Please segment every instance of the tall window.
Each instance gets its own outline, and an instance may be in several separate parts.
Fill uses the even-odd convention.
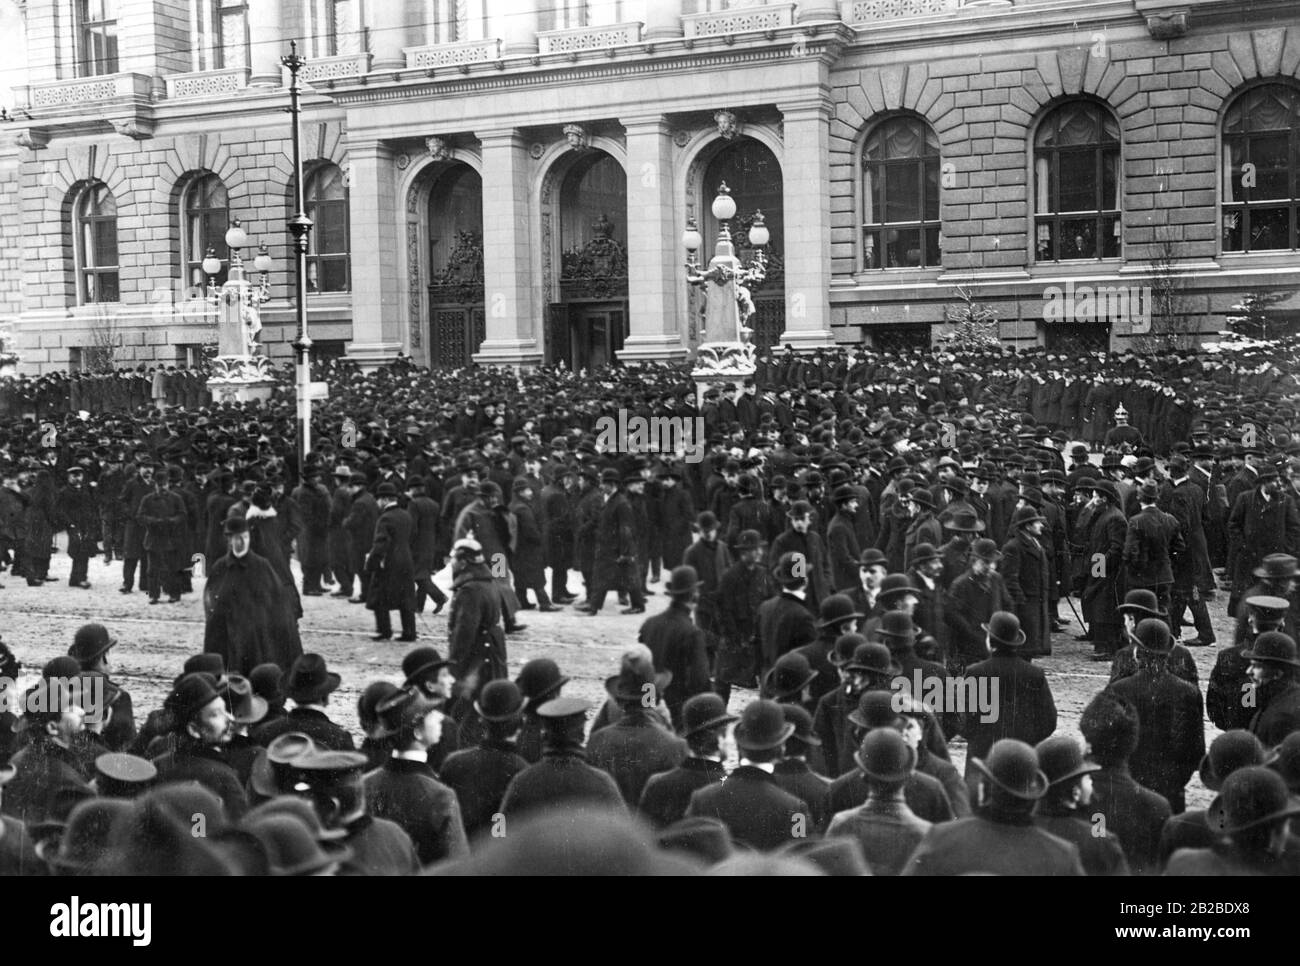
[[[304,23],[308,25],[307,35],[311,38],[309,56],[335,56],[361,53],[362,37],[360,19],[360,0],[303,0]]]
[[[248,34],[247,3],[242,0],[190,0],[191,20],[195,42],[193,48],[193,70],[209,70],[246,67],[248,63]]]
[[[94,76],[118,73],[118,49],[116,7],[116,0],[75,0],[76,28],[78,43],[78,76]]]
[[[105,184],[95,183],[86,187],[77,198],[73,209],[76,243],[74,247],[78,278],[78,304],[118,302],[120,297],[117,238],[117,211],[114,196]]]
[[[863,266],[867,269],[886,268],[935,267],[940,264],[939,175],[939,142],[933,129],[922,118],[896,117],[877,125],[867,137],[863,150]]]
[[[209,173],[196,178],[185,190],[182,201],[183,223],[183,255],[188,283],[201,290],[207,283],[201,264],[209,247],[222,262],[221,271],[214,277],[217,285],[224,284],[227,277],[229,253],[223,237],[231,224],[226,186],[217,175]]]
[[[1300,163],[1300,92],[1289,86],[1271,84],[1250,89],[1235,100],[1225,116],[1223,134],[1223,251],[1244,252],[1271,250],[1293,250],[1300,246],[1297,233],[1300,214],[1300,177],[1295,170]]]
[[[327,163],[317,166],[308,176],[304,187],[306,214],[314,222],[309,241],[307,292],[346,292],[350,290],[350,278],[348,194],[341,169],[336,164]]]
[[[1034,147],[1036,258],[1040,261],[1116,258],[1120,255],[1119,171],[1120,147],[1118,124],[1113,115],[1102,106],[1085,100],[1063,104],[1044,119],[1036,134]]]

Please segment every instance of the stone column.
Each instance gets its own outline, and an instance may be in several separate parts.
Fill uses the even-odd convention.
[[[831,345],[835,341],[830,327],[829,284],[832,275],[829,170],[829,102],[818,99],[778,105],[783,115],[784,258],[785,263],[786,330],[781,337],[781,343],[800,349]]]
[[[681,18],[683,11],[683,0],[651,0],[646,6],[646,18],[643,30],[643,39],[649,40],[678,38],[684,34]]]
[[[288,53],[288,44],[284,37],[282,0],[256,0],[248,5],[249,34],[252,42],[250,52],[250,86],[280,87],[282,79],[281,57]],[[305,57],[307,52],[301,44],[298,54]]]
[[[483,228],[486,337],[473,359],[483,365],[540,365],[544,349],[538,337],[542,321],[533,318],[531,237],[527,142],[514,129],[480,132],[482,151]]]
[[[404,288],[397,274],[399,237],[404,228],[404,217],[399,217],[395,168],[392,149],[380,142],[348,144],[351,178],[349,202],[350,206],[353,336],[347,355],[364,364],[380,365],[393,360],[406,341],[402,328],[399,297]]]
[[[406,67],[405,55],[403,49],[406,45],[405,18],[405,4],[391,1],[367,5],[371,21],[369,33],[372,57],[371,71],[386,70],[400,70]]]
[[[666,117],[658,115],[624,121],[627,149],[627,194],[630,333],[618,355],[622,361],[680,359],[686,354],[680,321],[678,293],[684,273],[673,204],[671,132]]]
[[[795,22],[799,24],[816,22],[839,21],[841,18],[839,0],[801,0],[795,12]]]
[[[538,0],[503,0],[502,5],[506,14],[502,52],[505,56],[535,54],[539,49],[537,36],[539,24],[538,11]]]

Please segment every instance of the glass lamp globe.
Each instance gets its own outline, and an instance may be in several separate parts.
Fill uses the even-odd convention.
[[[270,272],[273,266],[273,261],[264,244],[260,246],[259,251],[254,261],[254,267],[257,272],[265,274]]]
[[[696,251],[702,246],[703,240],[701,235],[695,223],[694,219],[690,219],[682,236],[682,243],[685,249],[689,251]]]
[[[725,221],[734,217],[737,209],[735,202],[730,196],[729,190],[724,181],[719,187],[717,196],[713,201],[711,210],[715,218],[721,221]]]
[[[761,210],[755,212],[749,235],[750,244],[754,247],[764,247],[770,242],[770,233],[765,224]]]
[[[239,220],[236,219],[226,233],[225,238],[226,245],[231,249],[242,249],[247,245],[248,239],[247,234],[240,224]]]
[[[216,257],[213,249],[209,246],[202,263],[203,272],[209,276],[217,275],[221,270],[221,260]]]

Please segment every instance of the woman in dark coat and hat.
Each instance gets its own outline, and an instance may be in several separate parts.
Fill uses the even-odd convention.
[[[242,515],[227,517],[224,528],[229,548],[227,554],[212,565],[204,592],[205,625],[204,651],[222,655],[227,670],[246,675],[259,664],[270,662],[287,669],[302,652],[296,617],[292,608],[292,585],[287,589],[269,562],[251,550],[247,521]]]

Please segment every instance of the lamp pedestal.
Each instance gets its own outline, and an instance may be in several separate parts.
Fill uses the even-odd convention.
[[[697,405],[702,406],[704,393],[708,388],[742,380],[756,372],[755,349],[748,339],[753,331],[744,324],[753,311],[747,292],[737,282],[744,269],[739,259],[735,256],[729,233],[725,229],[707,269],[699,279],[706,301],[703,341],[696,351],[695,367],[691,374],[696,386]],[[748,309],[742,319],[741,307],[742,303]]]
[[[270,400],[275,384],[269,359],[261,354],[257,336],[261,329],[257,290],[246,279],[242,266],[236,256],[232,261],[228,279],[222,287],[217,298],[218,320],[218,354],[213,363],[212,374],[206,383],[216,402],[247,402],[253,400]]]

